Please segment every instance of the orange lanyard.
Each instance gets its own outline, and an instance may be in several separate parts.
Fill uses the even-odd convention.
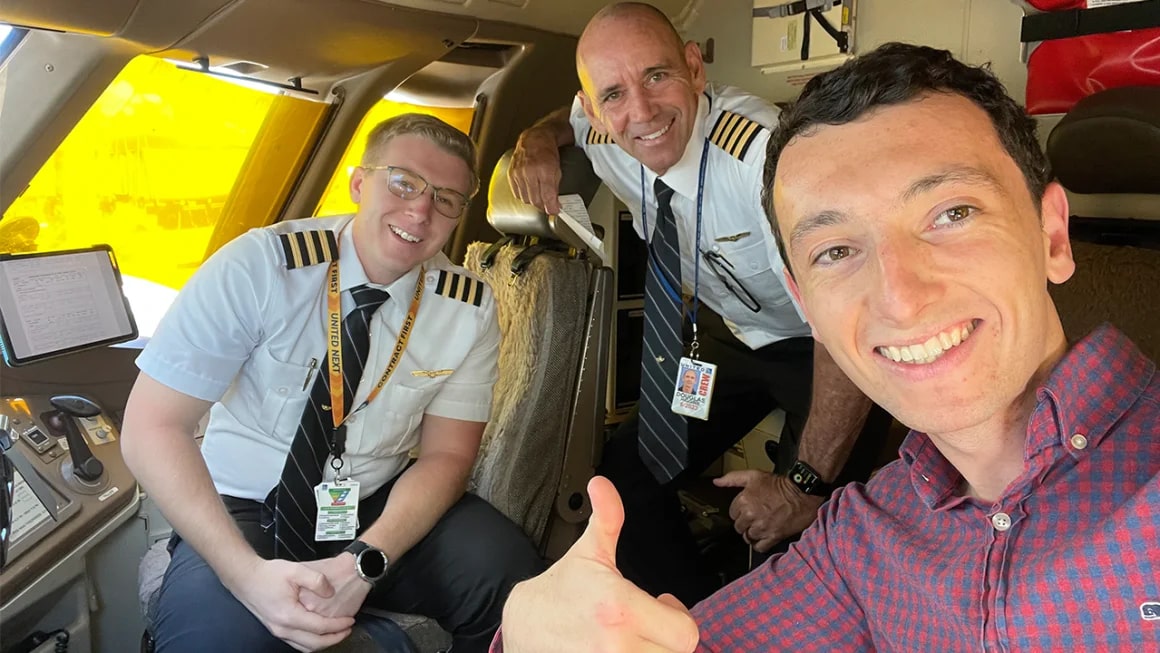
[[[421,268],[411,304],[386,368],[376,385],[365,400],[349,415],[345,415],[344,388],[342,373],[341,328],[342,315],[341,311],[339,274],[338,261],[332,261],[329,269],[327,339],[332,420],[336,434],[333,455],[340,460],[344,447],[340,442],[345,439],[337,437],[337,432],[349,417],[366,407],[377,395],[385,385],[395,370],[407,346],[420,305],[425,286],[425,269]]]

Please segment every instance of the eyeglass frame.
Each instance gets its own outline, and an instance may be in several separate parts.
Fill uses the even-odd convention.
[[[734,266],[724,255],[716,251],[709,251],[701,250],[701,254],[705,258],[709,268],[723,285],[748,309],[754,313],[759,313],[762,307],[760,303],[736,276],[732,271]],[[738,287],[745,297],[737,291]]]
[[[450,219],[457,220],[463,216],[471,202],[471,196],[453,188],[435,186],[419,174],[403,166],[389,165],[361,165],[357,167],[367,171],[386,170],[389,178],[391,170],[400,170],[421,180],[424,185],[414,197],[408,198],[398,194],[392,189],[388,178],[387,188],[395,196],[408,201],[412,201],[422,196],[430,188],[433,192],[433,200],[438,201],[440,191],[447,191],[461,196],[464,200],[463,207],[457,216],[449,216],[438,209],[437,203],[435,210],[442,216]],[[473,190],[471,195],[475,195]]]

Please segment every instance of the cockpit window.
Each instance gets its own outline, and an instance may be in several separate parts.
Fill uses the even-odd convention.
[[[315,140],[328,105],[180,68],[171,62],[148,56],[134,58],[103,92],[0,220],[0,252],[48,251],[106,243],[113,247],[124,275],[145,280],[150,287],[179,289],[208,255],[245,230],[274,221]]]
[[[0,24],[0,64],[3,64],[11,53],[27,32],[27,30],[20,28],[16,28],[4,24]]]
[[[374,126],[387,119],[403,113],[414,112],[431,115],[439,118],[467,134],[469,130],[474,112],[472,108],[442,108],[416,105],[384,98],[374,105],[370,111],[364,116],[354,137],[348,146],[341,162],[331,179],[320,201],[316,214],[320,216],[352,213],[357,209],[349,196],[349,182],[352,171],[359,165],[365,149],[366,138]]]

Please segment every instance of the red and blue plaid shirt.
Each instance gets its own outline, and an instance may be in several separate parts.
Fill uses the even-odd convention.
[[[1105,325],[1070,350],[1037,393],[1038,403],[1028,424],[1024,472],[993,505],[956,494],[961,477],[924,434],[912,432],[901,449],[901,457],[865,485],[841,488],[821,510],[818,520],[790,550],[695,607],[703,651],[972,651],[1160,651],[1160,379],[1155,366],[1119,331]]]

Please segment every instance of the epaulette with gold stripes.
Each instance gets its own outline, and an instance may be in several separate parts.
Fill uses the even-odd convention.
[[[717,120],[710,134],[710,141],[732,156],[743,161],[748,149],[765,127],[759,123],[731,111],[723,111]]]
[[[279,239],[283,250],[286,268],[293,269],[329,262],[337,259],[339,250],[334,232],[329,230],[312,230],[279,234]]]
[[[586,139],[586,143],[590,145],[598,145],[613,144],[614,142],[612,138],[609,134],[602,134],[594,128],[590,127]]]
[[[449,298],[458,300],[479,307],[483,299],[485,286],[483,282],[462,274],[441,270],[435,288],[435,293]]]

